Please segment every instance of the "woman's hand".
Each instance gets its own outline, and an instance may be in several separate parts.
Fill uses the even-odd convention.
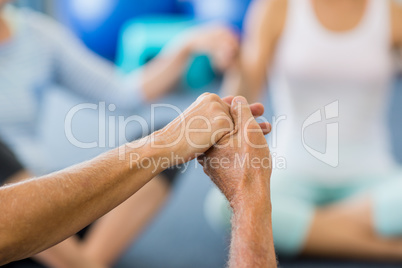
[[[189,50],[192,54],[206,54],[210,56],[215,67],[220,71],[224,71],[230,67],[234,62],[239,50],[239,38],[234,31],[224,24],[219,24],[211,23],[197,26],[188,30],[187,43]]]

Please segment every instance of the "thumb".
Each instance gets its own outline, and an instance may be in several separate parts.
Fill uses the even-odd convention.
[[[250,120],[254,119],[254,118],[250,109],[250,107],[246,99],[247,98],[241,97],[243,96],[238,96],[233,99],[231,105],[230,112],[232,116],[233,121],[236,127],[243,129],[246,124],[248,124]]]

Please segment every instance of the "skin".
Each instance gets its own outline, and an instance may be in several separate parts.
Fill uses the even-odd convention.
[[[10,1],[7,0],[0,0],[0,8],[4,8],[2,7],[8,2]]]
[[[155,214],[162,208],[170,194],[170,185],[164,180],[153,179],[134,195],[130,197],[127,201],[119,206],[97,221],[94,225],[88,232],[86,238],[81,246],[85,256],[92,260],[96,260],[100,263],[106,264],[110,267],[115,262],[116,256],[120,256],[142,232],[154,217]],[[123,228],[122,227],[127,222],[134,222],[136,223]]]
[[[256,0],[250,7],[246,17],[244,39],[241,45],[240,54],[237,61],[226,73],[223,88],[224,94],[233,95],[241,95],[245,97],[250,101],[259,99],[262,93],[263,87],[266,81],[267,67],[272,60],[275,52],[277,42],[280,36],[285,23],[287,5],[287,1],[281,0]]]
[[[134,195],[97,221],[88,232],[84,240],[81,240],[75,236],[69,238],[55,246],[36,255],[32,258],[49,267],[67,268],[72,267],[103,267],[112,265],[117,258],[121,255],[130,244],[143,230],[149,223],[165,202],[170,192],[170,185],[163,177],[160,173]],[[33,177],[28,171],[24,170],[14,175],[7,180],[5,184],[7,185],[21,182]],[[137,211],[133,215],[132,211]]]
[[[51,267],[78,267],[100,267],[102,266],[85,256],[80,249],[81,249],[81,244],[78,237],[74,236],[69,238],[55,246],[36,255],[32,257],[44,265]],[[4,185],[10,185],[26,181],[34,176],[26,170],[22,170],[7,179]]]
[[[375,231],[372,220],[372,201],[370,196],[364,196],[358,199],[348,200],[328,206],[318,208],[316,212],[306,241],[302,251],[302,255],[367,260],[373,260],[398,261],[402,260],[402,239],[398,238],[392,239],[385,239],[378,236]],[[254,101],[259,99],[266,83],[266,76],[275,54],[277,43],[282,34],[287,14],[287,0],[257,0],[251,8],[248,15],[245,40],[241,47],[240,58],[227,74],[226,90],[227,94],[237,94],[246,96],[249,101]],[[356,27],[363,15],[366,5],[366,0],[313,0],[316,15],[323,26],[331,31],[342,33]],[[402,45],[402,6],[391,0],[391,38],[390,43],[394,49],[400,49]]]
[[[0,42],[2,42],[6,41],[11,38],[11,32],[6,22],[2,16],[0,16]],[[4,4],[3,5],[0,1],[0,12],[2,8]]]
[[[161,174],[136,195],[125,202],[118,208],[106,215],[96,223],[82,244],[77,238],[71,238],[71,241],[66,241],[36,256],[35,259],[50,267],[62,268],[75,267],[103,267],[112,265],[153,218],[163,205],[170,194],[170,187]],[[186,69],[190,58],[193,54],[204,53],[210,56],[216,69],[223,71],[231,64],[239,48],[238,40],[235,34],[225,26],[213,24],[194,27],[180,36],[180,42],[174,40],[153,60],[141,70],[141,78],[139,85],[146,101],[151,102],[156,100],[171,91]],[[12,38],[12,34],[4,18],[0,14],[0,44]],[[30,174],[23,174],[16,182],[28,178]],[[0,0],[0,11],[8,1]],[[134,215],[127,213],[127,211],[140,211]],[[146,194],[150,192],[160,193],[158,196]],[[118,232],[115,227],[119,225]],[[121,226],[122,222],[127,223]]]
[[[5,184],[11,184],[23,181],[27,179],[32,177],[32,176],[28,171],[24,170],[22,171],[21,171],[8,178]]]
[[[81,240],[74,236],[53,247],[34,256],[34,259],[49,267],[65,268],[74,267],[111,267],[123,253],[144,230],[163,206],[170,195],[170,186],[162,176],[158,175],[135,194],[120,205],[95,222],[87,232],[84,239]]]
[[[271,164],[271,158],[267,143],[262,131],[250,111],[246,98],[238,97],[232,100],[230,110],[234,123],[234,130],[225,136],[214,146],[198,159],[203,166],[205,172],[219,188],[229,201],[233,210],[232,227],[232,234],[229,267],[276,267],[277,263],[274,248],[272,233],[270,191],[270,180],[272,169],[270,164],[266,166],[260,164],[250,165],[251,161],[247,161],[243,167],[236,165],[236,156],[243,158],[249,156],[249,159],[267,159]],[[215,160],[224,160],[229,159],[226,165],[215,165]]]
[[[163,166],[155,164],[160,159],[171,159],[171,151],[180,159],[179,164],[195,158],[204,152],[233,130],[233,121],[230,111],[230,106],[216,95],[207,93],[202,95],[180,116],[163,129],[152,134],[147,138],[128,144],[104,154],[90,161],[50,175],[14,184],[0,188],[1,203],[0,228],[0,265],[32,256],[62,241],[114,208],[130,197],[146,184],[157,174],[164,170]],[[263,107],[260,103],[249,107],[251,115],[257,116],[263,114]],[[150,168],[142,168],[141,164],[144,159],[151,162]],[[270,131],[266,123],[259,126],[265,134]],[[135,161],[129,160],[133,153],[137,156]],[[184,136],[180,135],[178,130],[183,130]],[[210,127],[205,131],[206,121]],[[206,120],[195,120],[201,117]],[[178,164],[174,162],[169,165]],[[241,225],[237,228],[243,229]]]

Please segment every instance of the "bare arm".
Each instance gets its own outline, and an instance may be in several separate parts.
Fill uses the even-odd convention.
[[[263,131],[252,132],[260,128],[253,119],[247,102],[242,102],[236,110],[234,103],[231,109],[238,135],[243,136],[243,141],[240,141],[241,149],[237,152],[243,159],[247,159],[245,163],[243,172],[237,173],[241,175],[227,177],[239,182],[237,189],[230,194],[226,185],[222,188],[228,198],[233,209],[232,224],[232,236],[229,263],[229,268],[252,267],[277,267],[277,264],[273,240],[271,213],[270,186],[271,167],[267,160],[271,160],[268,147],[257,149],[255,145],[260,146],[267,143],[263,135]],[[253,171],[250,169],[258,169],[258,171]],[[268,130],[264,130],[265,135]],[[250,131],[247,135],[246,131]]]
[[[399,55],[398,56],[402,59],[402,5],[400,1],[399,2],[394,0],[392,0],[391,3],[391,9],[392,27],[391,36],[392,40],[391,41],[394,48],[396,48]],[[401,71],[402,69],[402,64],[400,64],[400,69]],[[400,59],[399,63],[401,63],[402,61]]]
[[[192,54],[192,49],[189,43],[186,42],[178,47],[167,52],[163,52],[139,70],[139,85],[146,100],[148,101],[152,101],[164,95],[174,87],[179,80],[186,68],[190,57]]]
[[[271,159],[267,143],[263,134],[267,134],[271,130],[268,123],[258,125],[253,116],[245,99],[237,97],[231,103],[231,113],[234,123],[234,131],[223,138],[203,156],[199,160],[207,174],[225,195],[233,209],[232,226],[232,237],[229,262],[229,268],[246,267],[276,267],[276,259],[273,242],[271,216],[270,187],[271,165]]]
[[[401,48],[402,46],[402,5],[400,1],[391,0],[391,10],[392,30],[392,39],[391,41],[395,48],[396,47]]]
[[[269,197],[266,199],[254,200],[251,202],[246,202],[233,208],[232,227],[232,234],[229,265],[230,268],[245,267],[276,267],[277,263],[275,253],[272,232],[271,209]]]
[[[162,96],[172,89],[181,77],[188,66],[188,62],[191,56],[198,53],[206,54],[210,56],[216,68],[220,70],[225,70],[232,62],[238,51],[238,40],[235,34],[229,28],[224,25],[216,24],[205,24],[207,25],[196,26],[188,30],[175,39],[169,44],[163,50],[156,58],[151,61],[140,70],[140,76],[141,80],[140,85],[147,100],[153,100]]]
[[[56,82],[66,88],[91,99],[110,102],[124,108],[132,108],[144,101],[151,101],[163,96],[170,91],[178,81],[186,69],[189,59],[193,54],[200,53],[209,55],[213,60],[215,66],[219,68],[231,61],[238,49],[238,38],[226,25],[214,24],[208,24],[192,27],[175,38],[167,45],[157,57],[143,67],[125,75],[117,74],[115,65],[101,58],[90,51],[70,32],[53,20],[43,15],[33,12],[29,12],[29,18],[36,35],[44,41],[44,46],[48,46],[48,51],[52,53],[54,78]]]
[[[0,265],[10,261],[29,257],[64,240],[118,205],[138,190],[154,176],[153,169],[141,169],[137,167],[131,169],[129,161],[119,161],[119,150],[116,149],[93,160],[66,170],[40,178],[0,188],[0,195],[1,199],[0,208],[1,213],[0,218]],[[162,156],[163,151],[153,151],[146,147],[135,151],[143,156],[155,159]],[[135,150],[130,148],[125,155],[129,160],[129,154]]]
[[[250,7],[246,20],[244,39],[241,45],[240,54],[238,61],[226,74],[223,89],[226,95],[240,95],[244,96],[251,102],[257,101],[260,97],[263,89],[266,84],[266,80],[268,68],[273,58],[277,41],[280,36],[285,23],[287,4],[287,0],[257,0]]]
[[[163,129],[153,134],[148,138],[124,146],[104,154],[90,161],[50,175],[0,188],[0,265],[12,261],[31,256],[60,242],[80,230],[121,203],[137,191],[158,173],[162,171],[161,167],[166,168],[166,164],[179,164],[190,160],[209,148],[224,135],[231,131],[229,108],[216,94],[203,94],[180,116]],[[132,145],[141,145],[136,148]],[[171,156],[172,151],[175,155]]]
[[[221,100],[217,95],[207,93],[202,95],[181,115],[164,128],[148,137],[136,142],[126,145],[97,157],[93,160],[50,175],[0,188],[0,265],[13,261],[31,256],[56,244],[69,237],[121,203],[137,191],[168,165],[175,165],[189,161],[207,150],[225,135],[233,129],[232,120],[229,110],[229,105]],[[251,107],[255,112],[261,110],[261,105],[257,104]]]

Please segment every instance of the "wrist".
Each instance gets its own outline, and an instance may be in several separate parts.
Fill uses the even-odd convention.
[[[230,201],[230,204],[234,212],[234,213],[243,211],[246,207],[247,210],[252,209],[263,211],[271,212],[271,205],[270,192],[269,179],[265,176],[260,176],[255,178],[249,183],[243,183],[240,189],[233,197]],[[248,178],[244,181],[251,181]]]
[[[185,56],[185,57],[189,57],[193,54],[196,49],[196,43],[192,34],[188,34],[184,39],[185,39],[181,48],[181,54]]]
[[[151,174],[152,175],[156,175],[166,169],[168,164],[167,161],[169,161],[169,152],[167,148],[161,144],[161,141],[155,141],[155,137],[153,133],[151,135],[127,144],[124,148],[123,153],[120,153],[121,157],[129,161],[130,170],[141,170]]]
[[[200,38],[204,34],[197,29],[193,29],[190,31],[186,31],[182,36],[182,42],[180,42],[184,45],[182,46],[183,50],[187,52],[189,56],[190,55],[191,55],[198,52],[200,49]]]
[[[245,212],[246,211],[250,213],[271,213],[272,209],[271,202],[269,197],[265,198],[260,198],[257,200],[250,200],[252,199],[244,200],[246,199],[238,200],[233,200],[230,203],[231,206],[235,215],[238,214],[244,214]]]
[[[245,222],[257,224],[253,227],[255,228],[259,227],[256,225],[261,225],[270,228],[272,221],[272,211],[271,204],[269,200],[265,200],[264,202],[245,202],[239,203],[232,207],[233,214],[232,217],[232,222],[233,226],[238,226]]]
[[[156,157],[160,159],[159,161],[162,166],[162,171],[166,168],[182,164],[190,160],[187,155],[191,154],[188,152],[190,148],[188,144],[183,142],[183,138],[182,136],[181,129],[170,129],[169,125],[164,128],[155,132],[150,135],[150,144],[151,150],[155,152]]]

